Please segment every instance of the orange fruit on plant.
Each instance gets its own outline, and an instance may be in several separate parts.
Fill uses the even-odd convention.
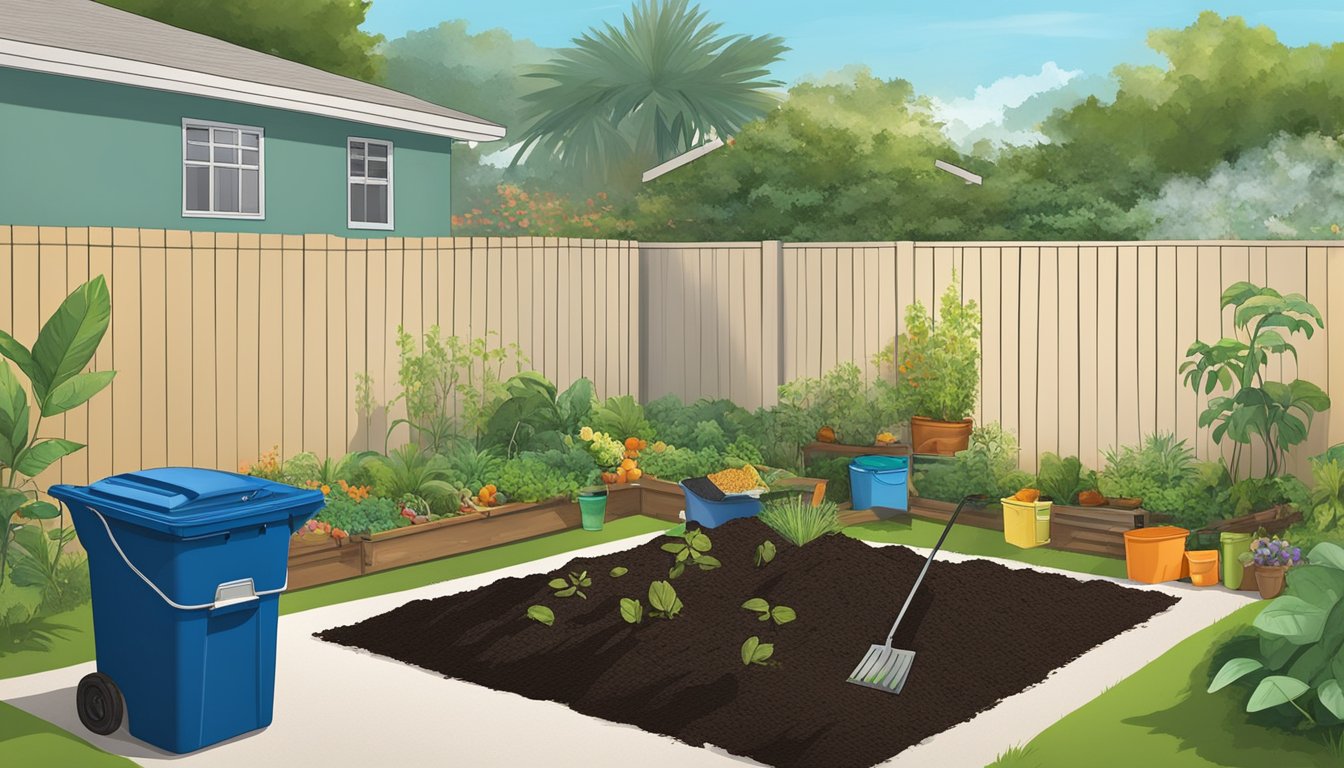
[[[627,470],[623,468],[617,470],[616,474],[618,479],[617,480],[618,483],[623,483],[627,482],[628,474]]]
[[[620,469],[627,472],[637,466],[637,462],[633,459],[629,458],[625,458],[620,465]]]
[[[617,473],[611,472],[602,472],[601,477],[604,484],[614,484],[618,482],[618,477]]]
[[[624,441],[624,445],[627,451],[636,451],[640,450],[640,440],[636,437],[629,437]]]
[[[816,439],[820,442],[829,443],[835,443],[837,439],[835,431],[831,426],[824,426],[819,429],[816,435]]]
[[[631,482],[637,481],[642,477],[643,473],[638,467],[627,470],[627,480]]]
[[[1023,488],[1014,495],[1014,499],[1021,502],[1033,503],[1039,500],[1041,494],[1039,490],[1028,488]]]

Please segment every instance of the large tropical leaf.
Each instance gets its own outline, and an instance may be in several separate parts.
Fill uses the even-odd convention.
[[[53,438],[34,443],[18,457],[15,467],[20,473],[31,477],[35,477],[56,461],[81,449],[85,445],[66,440]]]
[[[1262,680],[1251,696],[1246,707],[1246,712],[1256,712],[1286,703],[1295,699],[1311,689],[1306,683],[1291,677],[1277,675],[1267,677]]]
[[[42,416],[52,416],[65,412],[86,402],[103,389],[108,386],[116,375],[116,371],[104,371],[78,374],[54,387],[48,394],[42,405]]]
[[[12,466],[15,462],[18,454],[27,443],[29,426],[29,409],[27,396],[13,372],[8,362],[0,361],[0,465]]]
[[[778,36],[719,35],[721,24],[705,22],[707,14],[684,0],[640,0],[624,18],[621,29],[610,24],[589,30],[549,63],[526,75],[549,80],[552,84],[524,97],[530,126],[522,133],[516,163],[531,149],[554,157],[570,168],[588,168],[601,178],[633,160],[644,165],[660,162],[692,147],[697,139],[706,140],[711,132],[727,137],[774,106],[776,98],[767,91],[781,84],[768,78],[768,69],[787,49]]]
[[[30,351],[7,332],[0,330],[0,354],[14,362],[36,387],[39,383],[46,380],[41,368],[34,359]]]
[[[1207,690],[1211,693],[1215,692],[1246,675],[1263,668],[1262,664],[1256,660],[1248,658],[1234,658],[1227,661],[1215,676]]]
[[[62,303],[41,329],[32,350],[32,356],[43,378],[32,382],[37,400],[43,404],[49,393],[61,384],[79,374],[91,360],[107,329],[111,314],[109,293],[104,277],[98,276],[73,291]]]

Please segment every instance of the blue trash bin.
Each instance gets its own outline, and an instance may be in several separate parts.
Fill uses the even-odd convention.
[[[851,485],[851,501],[853,509],[864,510],[879,508],[906,511],[908,507],[908,458],[902,456],[871,455],[855,458],[849,466]]]
[[[698,495],[683,483],[681,483],[685,498],[685,517],[687,522],[693,522],[704,528],[713,528],[734,519],[757,516],[762,508],[762,502],[757,498],[744,495],[729,496],[721,501],[708,500]]]
[[[323,493],[233,473],[189,468],[160,468],[112,476],[87,486],[54,485],[48,492],[67,504],[90,565],[97,671],[81,681],[76,698],[82,723],[103,735],[117,730],[124,710],[132,736],[174,753],[189,752],[269,725],[272,719],[278,600],[286,585],[289,536],[324,506]]]

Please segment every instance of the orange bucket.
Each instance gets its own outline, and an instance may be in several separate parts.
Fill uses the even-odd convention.
[[[1184,564],[1185,542],[1189,535],[1188,529],[1171,526],[1159,526],[1132,530],[1124,533],[1127,573],[1128,579],[1148,583],[1159,583],[1181,579]]]
[[[1187,551],[1185,555],[1192,584],[1199,586],[1212,586],[1219,583],[1219,550],[1199,550],[1197,551]]]

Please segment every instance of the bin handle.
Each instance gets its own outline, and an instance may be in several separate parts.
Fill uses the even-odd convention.
[[[96,509],[89,507],[101,522],[114,548],[128,568],[148,586],[168,605],[179,610],[196,610],[221,608],[255,600],[263,596],[281,593],[287,589],[288,572],[287,570],[285,582],[279,589],[256,591],[253,580],[249,578],[223,583],[217,586],[215,600],[210,603],[191,605],[177,603],[169,597],[150,579],[133,564],[116,539],[105,517]]]

